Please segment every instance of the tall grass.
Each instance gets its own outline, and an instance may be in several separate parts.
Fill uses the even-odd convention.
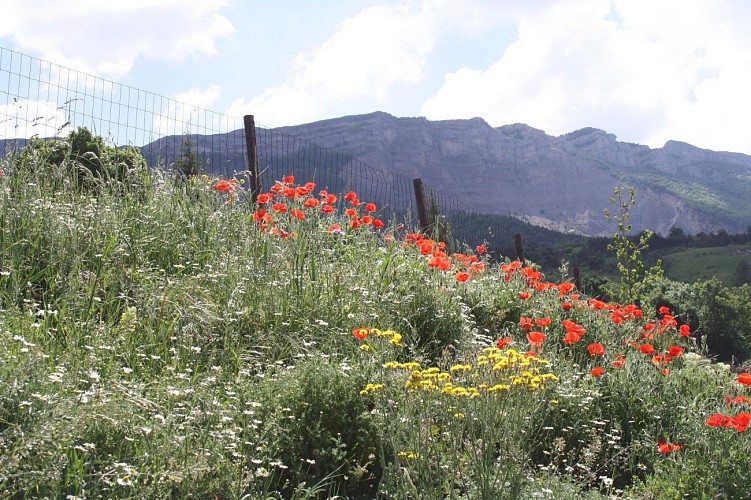
[[[251,205],[236,183],[201,177],[183,180],[158,172],[141,172],[134,189],[123,189],[122,180],[105,180],[83,189],[65,167],[38,158],[31,169],[11,159],[2,166],[0,220],[0,489],[5,497],[108,498],[550,498],[620,496],[631,498],[745,496],[751,445],[742,423],[750,390],[725,368],[705,362],[671,311],[603,303],[580,295],[564,278],[558,284],[519,262],[491,263],[475,249],[449,255],[439,243],[393,225],[377,228],[377,208],[341,193],[328,215],[320,209],[334,199],[313,186],[280,179],[264,204]],[[727,426],[711,427],[704,422],[717,412],[734,418]]]

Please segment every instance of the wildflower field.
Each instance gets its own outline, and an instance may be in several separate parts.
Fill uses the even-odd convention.
[[[3,160],[0,188],[0,498],[393,498],[397,499],[600,498],[750,498],[751,373],[735,373],[704,358],[681,312],[661,303],[611,304],[577,291],[564,266],[556,276],[545,276],[533,263],[489,259],[484,248],[457,248],[389,221],[381,208],[353,193],[333,193],[290,176],[273,183],[253,202],[237,180],[175,176],[120,159],[114,175],[94,174],[69,153],[56,163],[41,148]]]

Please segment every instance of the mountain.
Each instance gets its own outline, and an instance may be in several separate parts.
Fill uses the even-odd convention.
[[[448,196],[483,214],[512,215],[548,229],[596,236],[613,234],[614,224],[603,216],[603,209],[618,210],[609,202],[615,186],[634,187],[636,202],[629,221],[638,230],[649,228],[666,236],[675,227],[689,234],[725,230],[730,233],[744,232],[751,224],[751,155],[709,151],[671,140],[660,149],[618,141],[613,134],[589,127],[556,137],[520,123],[493,128],[482,119],[430,121],[424,118],[397,118],[382,111],[272,129],[256,129],[264,184],[291,173],[304,181],[312,180],[336,193],[354,187],[363,198],[397,210],[414,209],[411,180],[418,177],[442,196]],[[223,134],[164,137],[141,148],[150,164],[170,164],[179,159],[187,142],[210,171],[223,175],[244,169],[243,130]],[[364,172],[362,162],[373,168]],[[0,154],[6,141],[0,141]]]
[[[649,228],[666,236],[672,228],[681,228],[685,233],[713,232],[723,228],[729,232],[744,232],[751,224],[751,155],[709,151],[676,141],[668,141],[662,149],[617,141],[614,135],[592,127],[555,137],[521,123],[493,128],[482,119],[430,121],[424,118],[399,118],[380,112],[371,114],[345,117],[296,126],[273,129],[351,155],[372,166],[412,178],[421,177],[426,183],[483,213],[518,215],[541,226],[591,235],[607,235],[613,232],[613,224],[602,215],[605,208],[614,209],[610,201],[615,186],[635,187],[636,203],[629,220],[637,230]]]

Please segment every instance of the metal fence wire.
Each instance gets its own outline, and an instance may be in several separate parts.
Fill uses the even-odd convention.
[[[31,137],[51,139],[64,137],[72,131],[84,126],[111,145],[118,147],[138,147],[151,167],[168,169],[191,153],[205,171],[211,175],[230,177],[247,170],[247,151],[242,119],[211,111],[150,92],[114,82],[0,47],[0,158],[10,151],[22,149]],[[301,182],[315,182],[319,188],[336,194],[356,190],[360,199],[377,203],[385,220],[406,221],[412,228],[417,226],[415,195],[413,180],[392,172],[377,169],[349,155],[276,130],[256,126],[256,139],[262,187],[267,189],[274,181],[293,174]],[[473,245],[494,237],[482,215],[457,200],[426,185],[427,207],[434,222],[440,220],[444,226],[451,228],[450,238]]]

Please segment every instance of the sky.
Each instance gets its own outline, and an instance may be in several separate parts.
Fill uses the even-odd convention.
[[[661,148],[667,140],[680,140],[702,148],[751,154],[751,1],[738,0],[166,0],[4,0],[0,22],[0,46],[209,110],[239,117],[253,113],[257,124],[266,127],[293,125],[342,116],[384,111],[399,117],[423,116],[431,120],[482,118],[494,127],[522,122],[556,136],[585,127],[595,127],[616,135],[618,140]]]

